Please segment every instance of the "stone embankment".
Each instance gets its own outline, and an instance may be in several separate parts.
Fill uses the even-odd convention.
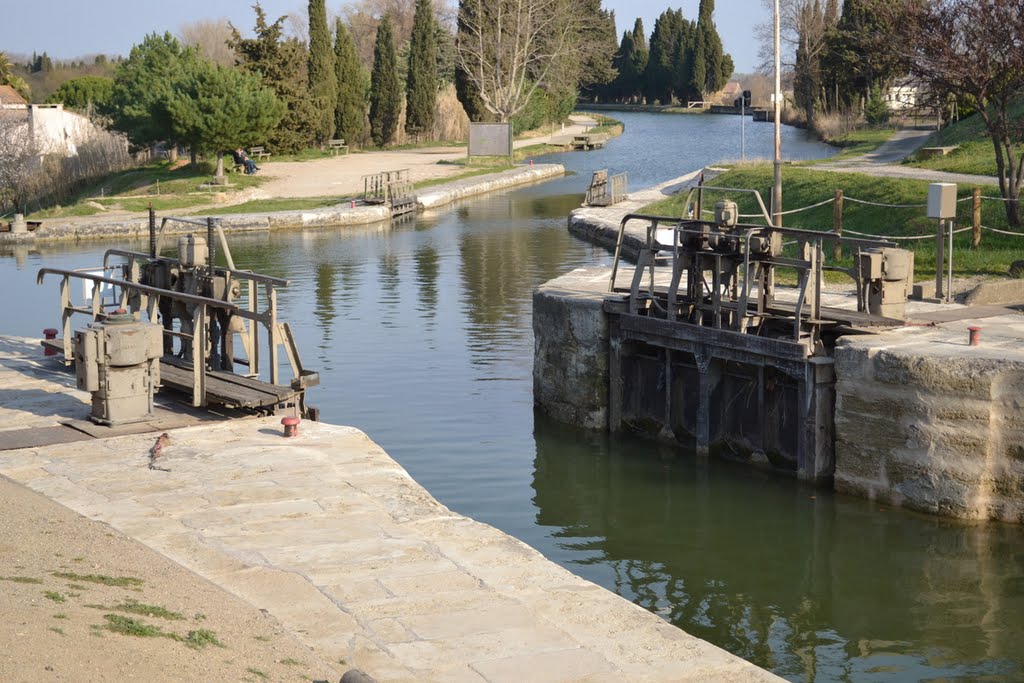
[[[316,209],[243,214],[227,214],[216,216],[220,224],[227,232],[242,232],[374,224],[390,220],[390,211],[384,206],[345,202],[335,206]],[[564,167],[558,164],[537,164],[522,166],[503,172],[472,177],[426,188],[416,193],[420,209],[439,208],[463,198],[537,182],[564,175]],[[28,233],[0,233],[0,244],[57,240],[86,240],[148,236],[148,219],[145,215],[128,218],[79,217],[45,220],[36,231]],[[169,222],[163,234],[176,234],[194,232],[196,227],[187,223]]]
[[[434,499],[376,444],[356,428],[304,422],[297,438],[283,439],[278,418],[248,418],[167,430],[160,471],[148,468],[149,450],[160,431],[101,438],[79,434],[75,442],[0,450],[0,473],[94,520],[100,520],[267,613],[306,646],[317,660],[359,668],[379,681],[765,681],[781,679],[667,623],[663,619],[545,559],[540,553],[494,528],[456,514]],[[32,426],[28,440],[88,410],[89,395],[75,390],[73,376],[51,371],[37,343],[0,337],[0,384],[13,399],[0,405],[0,421],[7,426]],[[94,650],[118,647],[118,634],[99,639],[83,636]],[[11,554],[31,539],[1,538]],[[22,430],[1,435],[17,442]]]

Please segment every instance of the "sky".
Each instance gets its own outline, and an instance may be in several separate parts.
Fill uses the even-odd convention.
[[[0,50],[12,54],[47,53],[53,59],[69,59],[97,53],[127,55],[132,45],[138,43],[147,33],[169,31],[175,34],[181,25],[192,21],[225,17],[240,28],[249,28],[254,24],[253,0],[52,0],[0,0],[0,15],[8,19]],[[715,21],[727,52],[732,54],[738,73],[753,72],[757,59],[758,46],[753,36],[754,25],[770,18],[759,0],[716,0]],[[620,39],[623,31],[631,29],[636,18],[641,16],[648,37],[653,29],[655,19],[666,7],[682,7],[685,18],[696,19],[699,0],[603,0],[604,8],[615,11]],[[291,13],[305,14],[309,3],[304,0],[260,0],[269,18]],[[328,11],[338,10],[345,2],[327,0]]]

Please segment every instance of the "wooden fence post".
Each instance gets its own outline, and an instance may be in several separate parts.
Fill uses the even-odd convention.
[[[972,189],[972,206],[973,210],[972,215],[972,224],[973,230],[971,247],[975,248],[979,247],[981,243],[981,203],[982,191],[980,187],[976,187]]]
[[[842,249],[839,239],[842,235],[843,223],[843,189],[836,189],[835,194],[833,217],[833,232],[836,238],[833,247],[833,259],[839,262],[842,258]]]

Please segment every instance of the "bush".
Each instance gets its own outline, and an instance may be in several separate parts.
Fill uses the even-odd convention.
[[[890,112],[887,104],[883,96],[880,88],[876,87],[872,89],[870,97],[865,108],[865,118],[870,125],[881,125],[888,121]]]

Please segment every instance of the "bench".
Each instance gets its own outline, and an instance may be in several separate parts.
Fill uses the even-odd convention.
[[[349,148],[344,139],[332,139],[328,141],[328,146],[332,152],[333,155],[337,155],[339,151],[343,152],[345,154],[349,154]]]
[[[267,159],[271,156],[271,153],[265,151],[265,147],[261,146],[253,147],[248,151],[248,156],[256,161]]]
[[[947,155],[958,149],[958,144],[953,146],[946,146],[924,147],[919,150],[918,156],[921,160],[938,157],[942,157]]]

